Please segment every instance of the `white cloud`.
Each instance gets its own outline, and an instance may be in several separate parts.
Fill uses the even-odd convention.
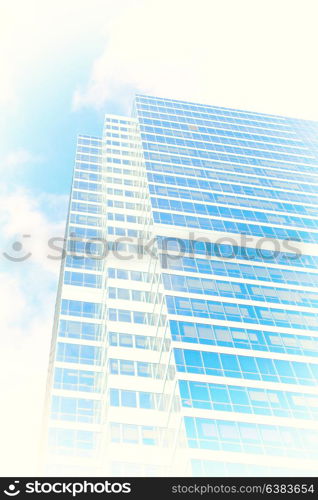
[[[48,241],[52,238],[64,236],[65,219],[66,219],[67,197],[63,195],[46,195],[44,194],[37,198],[24,190],[20,189],[11,194],[5,195],[0,199],[0,223],[2,227],[2,233],[6,241],[5,249],[7,254],[12,255],[12,257],[21,257],[27,253],[32,254],[27,263],[40,265],[45,271],[56,272],[57,260],[47,259],[47,255],[53,255],[52,251],[48,248]],[[19,241],[24,247],[20,252],[16,252],[12,247],[15,241]],[[50,207],[54,218],[50,220],[45,214],[50,212]],[[45,208],[40,206],[41,201]],[[19,263],[23,266],[24,262]],[[56,216],[60,216],[59,220]]]
[[[64,197],[42,196],[38,199],[21,189],[11,194],[3,194],[0,204],[2,234],[1,245],[1,259],[4,269],[0,275],[0,300],[1,332],[0,376],[2,405],[0,430],[1,454],[1,475],[36,475],[40,440],[49,349],[59,266],[59,262],[47,259],[47,240],[51,235],[63,236],[64,229],[62,219],[62,211],[51,211],[51,217],[47,216],[43,209],[43,202],[49,203],[49,208],[58,207],[63,203],[66,210]],[[13,255],[17,254],[11,249],[11,241],[21,241],[21,234],[32,234],[25,249],[32,252],[32,257],[24,262],[16,263],[6,259],[2,254],[4,249]],[[10,245],[4,245],[9,240]]]
[[[50,61],[51,67],[59,68],[62,60],[70,67],[70,77],[80,63],[82,54],[96,53],[103,35],[105,39],[105,49],[93,63],[87,84],[79,83],[73,97],[73,109],[91,106],[104,110],[109,100],[119,102],[125,111],[129,107],[133,90],[165,96],[208,102],[215,104],[318,119],[316,53],[318,38],[316,23],[318,8],[316,0],[258,0],[160,0],[92,0],[89,4],[84,0],[45,2],[38,0],[12,0],[1,7],[0,26],[0,60],[2,72],[0,83],[0,102],[10,110],[18,107],[24,85]]]
[[[20,149],[20,150],[9,152],[5,157],[2,163],[5,166],[15,166],[32,162],[40,160],[28,151],[24,149]]]
[[[110,100],[116,100],[126,112],[133,90],[156,95],[205,102],[213,104],[302,117],[312,119],[318,119],[318,106],[316,94],[318,76],[315,64],[318,35],[316,24],[318,6],[315,0],[300,1],[296,0],[269,0],[256,2],[252,0],[182,0],[166,1],[148,0],[127,2],[125,9],[113,15],[105,30],[106,43],[104,53],[94,62],[87,85],[78,87],[73,95],[73,110],[88,106],[104,110]]]
[[[98,38],[101,24],[106,24],[103,20],[107,14],[111,0],[91,0],[89,4],[86,0],[57,0],[53,1],[33,0],[10,0],[10,2],[1,2],[0,13],[0,62],[1,68],[0,91],[0,106],[7,111],[18,110],[23,98],[24,85],[30,83],[30,79],[50,61],[50,67],[55,64],[59,64],[66,54],[68,58],[68,65],[76,64],[83,50],[95,44]]]
[[[0,170],[2,174],[2,178],[7,180],[11,178],[23,169],[32,167],[35,164],[41,161],[43,159],[39,156],[35,155],[29,151],[25,149],[16,149],[18,150],[11,151],[5,154],[0,160]]]

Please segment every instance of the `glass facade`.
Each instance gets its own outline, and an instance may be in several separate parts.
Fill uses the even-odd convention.
[[[160,98],[136,95],[131,118],[106,114],[102,138],[79,135],[67,227],[66,256],[62,264],[53,335],[47,394],[45,466],[46,474],[139,475],[291,475],[313,475],[317,469],[318,361],[318,123]]]

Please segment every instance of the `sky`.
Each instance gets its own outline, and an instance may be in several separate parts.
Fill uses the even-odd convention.
[[[34,474],[39,438],[59,263],[47,258],[47,240],[53,236],[63,236],[77,134],[101,135],[104,112],[129,114],[134,92],[314,120],[318,120],[317,21],[318,7],[316,0],[110,0],[12,0],[8,2],[1,0],[0,5],[0,169],[2,181],[0,188],[0,220],[1,228],[0,281],[1,355],[0,372],[2,407],[0,438],[2,445],[1,475]],[[10,261],[2,252],[19,257],[31,252],[31,257],[20,263]],[[23,243],[22,251],[13,250],[12,245],[16,241]]]

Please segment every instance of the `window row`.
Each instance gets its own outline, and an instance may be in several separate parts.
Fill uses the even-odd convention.
[[[75,391],[99,393],[101,389],[101,372],[56,367],[54,371],[54,376],[53,387],[57,389]]]
[[[285,288],[279,288],[267,286],[249,284],[227,281],[223,281],[216,279],[208,279],[185,276],[168,274],[163,274],[163,283],[166,290],[181,291],[188,293],[200,294],[224,297],[230,297],[247,300],[271,302],[271,303],[290,304],[299,306],[314,307],[318,307],[318,293],[296,290]]]
[[[73,456],[92,457],[96,452],[99,442],[100,437],[98,433],[90,431],[78,430],[66,428],[67,429],[59,428],[50,428],[49,430],[48,445],[50,453],[68,456]]]
[[[131,158],[138,158],[139,154],[139,151],[137,150],[131,151],[133,150],[127,150],[120,148],[115,148],[107,147],[104,151],[104,152],[107,156],[109,154],[114,155],[127,156]]]
[[[102,140],[102,138],[93,136],[81,135],[79,135],[78,138],[78,144],[86,144],[90,145],[90,144],[94,145],[98,145],[101,144]]]
[[[133,290],[126,288],[122,288],[108,287],[108,298],[113,299],[136,301],[151,303],[155,301],[157,297],[156,294],[148,291],[140,290]],[[158,298],[157,301],[158,303]]]
[[[301,429],[269,425],[206,419],[200,418],[185,417],[185,423],[189,446],[192,448],[197,448],[269,455],[280,455],[299,459],[303,458],[312,459],[318,457],[318,435],[317,431],[310,429]]]
[[[109,278],[129,280],[143,282],[147,282],[147,283],[151,282],[155,279],[156,275],[152,275],[151,273],[139,271],[124,269],[108,268],[107,273]]]
[[[101,271],[103,267],[103,264],[101,260],[87,257],[82,256],[84,255],[76,256],[69,255],[66,257],[66,261],[65,266],[69,268],[73,268],[84,269],[88,270]],[[74,242],[75,244],[75,254],[76,252],[76,242]]]
[[[152,207],[156,209],[167,210],[178,212],[184,212],[192,214],[197,214],[232,219],[252,221],[258,221],[262,223],[269,224],[297,227],[302,227],[310,229],[318,229],[318,218],[316,219],[305,217],[278,214],[274,214],[262,211],[228,207],[228,206],[204,204],[186,201],[170,200],[166,198],[159,198],[151,197],[151,201]]]
[[[136,169],[126,169],[110,166],[109,166],[104,169],[105,172],[114,174],[119,175],[127,176],[144,177],[144,170]]]
[[[99,239],[95,243],[94,238],[86,241],[73,240],[69,240],[68,243],[67,249],[69,252],[76,253],[76,257],[81,257],[80,253],[81,254],[86,257],[98,259],[104,259],[107,254],[105,250],[105,243],[99,241]],[[111,242],[108,242],[108,248]]]
[[[122,169],[111,167],[107,167],[103,169],[101,174],[95,172],[84,171],[75,169],[74,174],[74,179],[78,179],[85,180],[92,182],[107,182],[111,179],[114,179],[114,177],[106,177],[102,174],[109,173],[113,173],[126,176],[135,176],[140,177],[143,172],[139,170]],[[136,185],[132,184],[135,180],[129,180],[127,185]],[[116,183],[118,180],[116,177]]]
[[[185,146],[179,146],[171,144],[166,144],[162,142],[147,142],[147,134],[141,132],[141,136],[143,143],[143,148],[148,151],[153,151],[172,154],[198,157],[212,159],[220,159],[226,160],[228,155],[229,157],[235,156],[239,161],[239,163],[243,163],[246,161],[246,157],[254,157],[262,159],[268,159],[287,162],[294,162],[299,164],[312,165],[316,160],[312,157],[309,158],[300,154],[294,155],[286,153],[264,151],[264,150],[250,148],[245,146],[240,147],[236,146],[227,146],[216,142],[212,143],[196,143],[192,146],[190,145],[196,141],[184,141],[184,143],[191,143]]]
[[[174,314],[224,320],[230,321],[251,323],[265,325],[271,325],[280,327],[306,329],[307,330],[317,330],[318,324],[318,316],[314,313],[301,312],[287,309],[282,309],[257,306],[214,301],[203,300],[173,296],[167,296],[166,300],[169,314]]]
[[[138,311],[132,311],[123,309],[119,309],[109,308],[108,311],[108,320],[111,321],[127,322],[129,323],[156,325],[158,321],[159,325],[165,324],[165,317],[162,315],[158,316],[157,314],[150,313]]]
[[[133,191],[125,190],[109,187],[106,188],[106,192],[108,195],[117,196],[122,196],[126,198],[141,198],[141,194],[140,191]]]
[[[317,395],[306,394],[254,388],[217,384],[213,384],[180,380],[179,387],[182,404],[185,408],[195,408],[220,411],[226,411],[260,415],[265,415],[288,418],[309,419],[316,420],[318,415],[318,399]]]
[[[185,322],[170,320],[169,325],[172,340],[193,343],[248,349],[270,352],[276,352],[290,354],[312,356],[318,356],[318,337],[313,337],[301,335],[289,334],[268,331],[243,328],[237,328],[200,323]]]
[[[191,462],[193,476],[198,477],[202,476],[205,477],[271,477],[295,477],[295,468],[280,466],[265,466],[264,464],[260,465],[253,463],[225,462],[221,461],[203,460],[193,459]],[[310,469],[308,465],[305,469],[297,469],[297,476],[314,477],[316,472],[316,469]],[[288,489],[286,485],[286,492]]]
[[[65,421],[89,423],[95,424],[100,422],[100,418],[101,408],[100,401],[89,399],[66,397],[53,395],[51,403],[51,418],[55,420],[61,420]]]
[[[139,119],[152,118],[158,120],[166,120],[174,127],[174,122],[179,123],[187,122],[188,126],[194,125],[198,126],[203,125],[210,126],[223,124],[228,125],[229,128],[234,130],[259,131],[263,131],[263,133],[277,135],[286,135],[288,134],[292,136],[294,132],[289,124],[286,119],[282,124],[273,120],[268,123],[264,120],[253,114],[252,119],[247,119],[247,116],[238,118],[236,114],[229,115],[229,110],[213,108],[211,109],[205,108],[203,112],[197,112],[186,110],[186,108],[179,109],[175,107],[171,107],[170,103],[159,106],[141,104],[137,102],[137,108]]]
[[[211,241],[198,239],[189,240],[173,237],[158,236],[157,241],[158,247],[166,252],[171,251],[178,253],[177,261],[181,255],[186,253],[203,255],[207,258],[214,257],[229,259],[249,260],[259,262],[265,262],[269,264],[280,265],[287,265],[297,267],[307,267],[316,269],[318,266],[318,257],[304,254],[299,251],[286,241],[282,246],[277,243],[273,242],[274,250],[265,249],[259,244],[257,248],[242,246],[237,246],[235,241],[230,238],[226,238],[223,243],[215,243]]]
[[[102,196],[98,194],[94,193],[78,191],[77,190],[73,190],[72,193],[72,199],[75,200],[87,201],[89,202],[102,203]]]
[[[85,161],[76,161],[75,164],[75,169],[84,170],[95,172],[101,172],[102,166],[101,160],[102,159],[98,158],[96,163],[92,163]]]
[[[105,159],[106,163],[110,163],[123,165],[140,166],[140,161],[130,160],[129,160],[122,158],[116,158],[111,156],[107,156]]]
[[[84,215],[74,214],[70,214],[70,220],[69,218],[70,223],[79,224],[77,225],[97,226],[102,226],[102,218],[100,217],[96,217]]]
[[[201,201],[226,205],[235,205],[252,209],[260,209],[270,211],[293,212],[291,213],[313,216],[317,216],[318,209],[317,206],[312,206],[288,203],[284,202],[242,197],[216,193],[212,191],[207,192],[158,185],[150,184],[149,187],[150,194],[164,196],[173,198],[177,198]]]
[[[113,443],[122,443],[129,444],[155,446],[159,446],[162,441],[164,437],[165,429],[159,427],[120,423],[110,422],[110,441]]]
[[[113,125],[115,123],[119,125],[120,123],[120,127],[115,127],[113,128],[118,128],[121,130],[129,130],[126,128],[122,127],[122,125],[126,125],[130,126],[134,125],[134,122],[130,120],[125,120],[117,118],[111,118],[106,116],[105,122],[106,122],[106,127],[108,126],[107,124],[110,123]]]
[[[107,220],[117,221],[131,223],[142,224],[146,221],[144,217],[131,215],[119,213],[114,213],[108,212],[107,215]]]
[[[129,255],[136,254],[140,256],[144,254],[149,254],[149,249],[145,250],[143,246],[139,244],[135,244],[125,243],[121,241],[107,241],[104,239],[97,239],[97,242],[92,239],[87,241],[69,240],[68,243],[68,251],[78,254],[82,254],[86,257],[91,257],[103,260],[111,251],[118,259],[124,258],[124,260],[129,260]]]
[[[287,159],[285,155],[275,154],[276,160],[270,159],[268,155],[264,156],[261,156],[257,154],[252,155],[246,154],[244,148],[224,148],[223,151],[219,148],[218,152],[214,152],[202,150],[199,151],[195,149],[172,147],[171,145],[169,148],[161,146],[161,149],[157,145],[157,150],[155,154],[150,151],[146,151],[148,159],[167,161],[172,155],[184,156],[184,163],[189,163],[189,157],[199,158],[203,161],[207,160],[212,161],[235,163],[242,165],[256,165],[277,168],[278,161],[280,169],[295,170],[301,172],[313,173],[313,169],[315,168],[315,160],[311,157],[309,161],[303,161],[303,157],[301,157],[302,162],[299,162],[297,156],[291,156]],[[176,156],[174,156],[174,160],[170,163],[178,163],[178,159],[176,162]],[[235,149],[240,150],[233,154]],[[146,122],[142,119],[142,123]],[[226,153],[230,151],[230,155]],[[259,153],[256,149],[255,152]]]
[[[201,374],[224,377],[230,377],[244,379],[291,384],[313,386],[317,385],[318,375],[318,364],[257,357],[232,355],[233,354],[221,354],[213,352],[182,349],[175,348],[174,353],[177,371],[181,372]]]
[[[176,137],[168,135],[163,130],[163,135],[157,135],[148,132],[148,128],[144,127],[144,131],[140,132],[143,142],[147,141],[146,149],[150,150],[167,151],[170,153],[188,154],[191,156],[205,156],[206,151],[229,152],[235,154],[252,156],[290,161],[297,161],[300,163],[313,164],[314,158],[308,158],[308,150],[301,148],[295,148],[263,143],[249,140],[249,141],[237,138],[228,138],[217,135],[211,136],[204,141],[197,140],[197,138],[190,139],[182,137]]]
[[[107,234],[112,235],[121,236],[125,236],[135,238],[139,237],[143,234],[141,230],[118,227],[108,226],[107,224]]]
[[[107,146],[110,145],[117,146],[117,147],[134,149],[138,146],[135,141],[124,140],[120,141],[119,140],[115,138],[116,139],[107,139],[105,142]]]
[[[85,212],[95,214],[102,214],[103,212],[103,208],[102,204],[98,204],[86,203],[76,202],[72,201],[71,205],[70,210],[74,212]]]
[[[272,226],[267,226],[251,223],[248,220],[246,223],[240,222],[206,218],[188,215],[183,215],[174,213],[160,212],[154,211],[153,216],[154,222],[160,224],[165,224],[193,228],[198,228],[213,231],[240,234],[246,234],[263,238],[286,240],[302,241],[312,243],[318,243],[318,232],[312,232],[295,229],[288,229]]]
[[[266,135],[240,132],[235,130],[235,132],[225,129],[224,130],[220,124],[219,128],[213,127],[198,127],[192,125],[180,124],[170,127],[163,127],[147,125],[140,125],[140,131],[153,136],[165,136],[177,138],[183,138],[203,142],[213,142],[215,136],[224,143],[233,144],[236,142],[248,146],[249,144],[254,145],[261,149],[267,149],[282,150],[286,152],[304,152],[304,147],[298,139],[288,139],[271,135]]]
[[[60,319],[59,325],[58,336],[68,338],[73,338],[92,341],[100,341],[102,338],[102,325],[98,323],[95,323],[76,321]]]
[[[160,364],[145,362],[122,359],[109,359],[108,366],[109,373],[113,375],[117,375],[132,376],[150,378],[158,379],[162,379],[164,375],[165,371],[165,366]],[[168,374],[168,378],[172,379],[174,375],[173,367]]]
[[[90,302],[65,299],[62,299],[61,304],[61,314],[73,316],[80,316],[84,317],[89,318],[101,319],[102,315],[102,310],[103,308],[101,303]]]
[[[211,181],[198,179],[187,177],[182,177],[170,174],[161,174],[149,172],[148,175],[148,181],[155,183],[189,188],[216,192],[237,194],[269,199],[284,201],[291,201],[318,205],[318,196],[311,195],[303,193],[258,187],[222,181]],[[79,181],[74,181],[74,187],[76,187],[75,183]],[[152,160],[158,158],[149,158]],[[81,189],[89,189],[83,187]]]
[[[159,351],[162,348],[163,351],[168,351],[171,343],[169,339],[161,339],[157,337],[130,334],[126,333],[108,332],[108,340],[109,346],[132,348],[138,349]]]
[[[102,351],[100,347],[79,344],[75,344],[60,342],[57,343],[56,361],[61,362],[94,365],[101,365],[102,357]]]
[[[90,172],[82,172],[78,170],[75,170],[74,175],[74,179],[81,179],[89,182],[102,183],[111,184],[109,183],[122,184],[126,186],[139,186],[141,181],[136,179],[127,179],[123,177],[118,177],[102,176],[102,175]],[[73,181],[75,186],[75,182],[79,181]]]
[[[135,203],[118,200],[112,200],[108,199],[107,201],[107,205],[108,207],[121,208],[129,210],[144,210],[145,205],[141,203]]]
[[[128,390],[118,389],[109,389],[109,402],[110,406],[117,407],[135,408],[148,409],[159,409],[163,402],[166,397],[160,393],[144,392]]]
[[[71,271],[65,271],[64,276],[64,284],[87,287],[96,288],[101,288],[102,284],[102,276],[98,274],[83,273]]]
[[[88,144],[78,143],[77,148],[77,152],[79,153],[83,153],[95,155],[101,155],[102,153],[101,143],[99,147],[93,147],[92,145]]]
[[[207,118],[221,120],[225,119],[226,122],[240,123],[245,121],[248,123],[257,124],[258,126],[270,124],[269,129],[274,125],[276,129],[288,130],[290,127],[289,121],[284,117],[244,111],[208,105],[191,103],[183,101],[161,98],[147,96],[137,95],[136,100],[137,108],[141,113],[145,110],[151,110],[160,113],[170,113],[181,117],[186,116],[202,118]]]
[[[80,189],[80,190],[97,192],[101,193],[102,191],[102,184],[100,183],[88,182],[84,181],[74,180],[73,183],[73,190],[76,189]]]
[[[102,158],[101,154],[98,155],[81,153],[80,153],[76,153],[76,158],[75,156],[76,162],[77,162],[100,163]]]
[[[222,122],[222,124],[212,121],[210,122],[202,120],[198,121],[192,120],[184,122],[168,121],[164,118],[154,117],[148,118],[142,115],[139,119],[142,132],[152,131],[154,127],[160,127],[161,134],[169,133],[170,130],[181,131],[201,132],[207,134],[216,134],[221,135],[226,134],[233,137],[240,137],[236,134],[243,134],[245,138],[250,138],[252,134],[256,134],[263,141],[274,142],[289,145],[299,145],[301,142],[294,132],[264,130],[258,127],[246,127]],[[262,160],[250,157],[238,163],[266,166],[277,168],[277,162],[269,160]],[[292,169],[307,172],[312,172],[312,167],[304,165],[299,165],[289,161],[286,165],[280,162],[279,165],[283,169]]]
[[[297,271],[286,269],[281,269],[274,267],[265,267],[225,261],[185,257],[179,257],[160,254],[160,257],[163,268],[177,270],[194,273],[201,273],[240,278],[252,280],[268,281],[278,283],[282,283],[318,287],[318,273]]]
[[[118,139],[119,138],[123,139],[127,139],[127,140],[131,138],[132,136],[132,132],[131,134],[125,133],[122,132],[123,129],[119,129],[118,131],[118,132],[112,132],[112,131],[107,130],[106,137],[110,137]],[[127,127],[126,129],[126,133],[128,131]],[[120,131],[120,133],[117,133],[119,132]]]
[[[86,242],[88,246],[93,243],[96,244],[96,240],[101,240],[103,233],[102,229],[94,229],[90,227],[70,226],[69,229],[69,236],[68,245],[71,252],[76,252],[77,247],[77,243],[84,242],[79,240],[87,239],[90,240]]]

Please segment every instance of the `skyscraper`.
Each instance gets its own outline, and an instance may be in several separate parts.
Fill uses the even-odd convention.
[[[157,475],[316,475],[318,454],[318,315],[318,212],[317,173],[318,157],[318,124],[308,121],[147,96],[136,95],[131,118],[106,114],[102,138],[79,135],[66,234],[67,255],[62,263],[53,334],[46,407],[45,468],[46,474]]]

